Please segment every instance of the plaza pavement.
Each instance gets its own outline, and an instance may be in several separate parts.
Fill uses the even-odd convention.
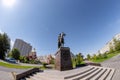
[[[83,66],[85,67],[81,67],[74,69],[65,71],[51,70],[44,70],[44,72],[41,72],[37,73],[25,78],[24,80],[111,80],[112,77],[114,73],[114,69],[110,68],[95,66]]]
[[[120,80],[120,54],[116,56],[115,56],[112,58],[101,63],[102,66],[105,67],[111,68],[115,69],[115,73],[114,74],[112,80]],[[17,69],[9,68],[1,67],[0,65],[0,80],[13,80],[13,77],[11,73],[12,72],[20,73],[27,70],[25,69]],[[58,80],[58,76],[60,80],[64,80],[63,77],[64,76],[70,75],[70,72],[71,71],[65,71],[61,72],[54,70],[45,70],[43,74],[44,76],[44,74],[48,77],[49,76],[55,78],[57,77],[57,80]],[[88,67],[82,67],[79,69],[75,69],[71,74],[74,73],[76,73],[80,71],[85,70],[83,69]],[[53,74],[51,75],[46,75],[46,73],[49,74]],[[41,73],[38,73],[39,77],[40,75],[39,74]],[[56,75],[57,76],[52,76],[52,75]]]
[[[105,67],[114,68],[115,70],[115,72],[113,76],[112,80],[120,80],[120,54],[116,56],[115,56],[112,58],[101,63],[101,65]]]
[[[0,80],[14,80],[13,76],[12,76],[11,72],[0,71]]]
[[[0,66],[0,80],[14,80],[13,76],[11,72],[13,72],[20,73],[26,71],[28,69],[21,69],[9,68],[4,67]]]

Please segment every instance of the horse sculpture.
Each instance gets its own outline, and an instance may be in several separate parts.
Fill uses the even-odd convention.
[[[64,47],[64,37],[66,34],[62,32],[62,33],[59,34],[58,39],[58,48],[63,47]]]

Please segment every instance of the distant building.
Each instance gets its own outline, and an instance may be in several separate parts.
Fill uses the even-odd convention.
[[[14,44],[13,48],[17,48],[20,52],[21,56],[28,56],[32,49],[32,46],[28,43],[20,39],[16,39]]]
[[[109,51],[111,46],[112,48],[114,45],[114,40],[113,42],[114,39],[119,40],[120,40],[120,34],[115,35],[108,43],[107,42],[105,46],[98,51],[98,53],[104,53]]]
[[[40,62],[44,62],[49,64],[52,59],[55,59],[55,55],[53,55],[49,54],[51,55],[41,56],[37,57],[37,58]]]
[[[54,59],[55,59],[55,55],[53,54],[47,54],[49,55],[42,56],[38,56],[37,58],[40,62],[44,62],[50,64],[53,58]],[[71,51],[71,58],[75,57],[75,56]]]
[[[47,56],[40,56],[36,58],[41,62],[43,62],[47,63]]]

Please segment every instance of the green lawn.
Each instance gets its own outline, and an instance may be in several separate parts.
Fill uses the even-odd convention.
[[[113,52],[115,53],[111,53],[107,55],[107,58],[103,59],[91,60],[94,62],[95,62],[99,63],[109,59],[119,54],[120,54],[120,52]]]
[[[34,66],[23,66],[16,64],[12,64],[8,63],[0,62],[0,66],[4,66],[5,67],[10,68],[23,69],[34,68]]]

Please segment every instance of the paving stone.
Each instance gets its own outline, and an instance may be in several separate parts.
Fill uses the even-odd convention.
[[[0,71],[0,80],[14,80],[13,76],[12,76],[11,72],[8,72]]]
[[[93,66],[84,66],[86,67],[81,67],[76,69],[65,71],[50,70],[45,70],[44,72],[40,72],[31,76],[29,77],[31,78],[25,78],[28,80],[108,80],[106,79],[111,80],[112,77],[109,76],[113,76],[114,69],[110,68],[103,67]]]
[[[115,70],[112,80],[120,80],[120,54],[116,56],[115,56],[112,58],[101,63],[102,66],[111,68],[115,69]]]

